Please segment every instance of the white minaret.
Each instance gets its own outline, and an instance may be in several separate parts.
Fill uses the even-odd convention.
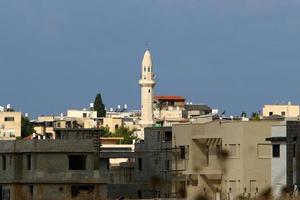
[[[145,127],[147,126],[151,126],[154,124],[153,115],[153,95],[155,83],[153,70],[152,65],[152,61],[151,54],[149,50],[146,50],[143,57],[141,78],[139,82],[139,83],[141,87],[141,119],[140,124]]]

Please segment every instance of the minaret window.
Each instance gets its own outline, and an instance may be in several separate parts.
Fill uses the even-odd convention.
[[[150,72],[150,67],[148,67],[148,72]]]
[[[146,72],[146,67],[144,67],[144,72]]]
[[[149,94],[151,90],[149,88],[148,92]]]

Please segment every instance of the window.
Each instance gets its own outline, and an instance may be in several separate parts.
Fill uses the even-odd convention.
[[[142,169],[142,158],[140,156],[138,159],[138,168],[140,172]]]
[[[83,113],[83,118],[86,118],[87,117],[87,113]]]
[[[180,157],[181,159],[185,159],[185,146],[180,146]]]
[[[150,72],[150,67],[148,67],[148,72]]]
[[[228,150],[230,157],[234,158],[237,157],[237,145],[235,144],[229,144],[228,146]]]
[[[106,160],[106,166],[107,170],[110,170],[110,161],[108,157]]]
[[[280,157],[280,145],[278,144],[273,144],[272,147],[272,153],[273,157]]]
[[[280,113],[282,114],[280,115],[285,116],[285,112],[284,111]]]
[[[117,125],[115,125],[115,129],[118,129],[120,127]]]
[[[144,72],[146,72],[146,67],[144,67]]]
[[[14,121],[14,117],[5,117],[4,121]]]
[[[27,155],[27,170],[31,170],[31,155]]]
[[[273,114],[273,112],[269,112],[269,116],[272,116]]]
[[[160,131],[157,131],[157,142],[160,142]]]
[[[149,89],[148,92],[149,93],[152,91]]]
[[[69,162],[69,170],[85,170],[86,168],[86,157],[88,156],[84,155],[70,155],[68,156]]]
[[[138,199],[142,199],[142,191],[140,190],[137,191],[138,195]]]
[[[272,158],[272,145],[270,144],[258,144],[257,147],[257,154],[258,158],[262,159],[266,159],[267,157],[267,159]]]
[[[33,185],[29,185],[29,189],[31,197],[33,197],[34,188]]]
[[[165,170],[168,171],[170,170],[170,160],[165,160]]]
[[[80,196],[78,195],[92,194],[94,191],[94,186],[92,185],[80,185],[76,186],[71,186],[71,196],[74,198]]]
[[[2,170],[5,171],[6,169],[6,156],[2,156]]]
[[[172,141],[172,132],[170,131],[166,131],[165,134],[165,141]]]

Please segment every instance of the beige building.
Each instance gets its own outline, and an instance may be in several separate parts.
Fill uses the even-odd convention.
[[[174,125],[172,129],[174,134],[173,147],[177,151],[173,161],[173,169],[177,174],[173,190],[178,191],[182,188],[186,188],[187,199],[194,199],[196,195],[200,194],[215,199],[232,199],[240,195],[247,197],[254,197],[260,192],[267,188],[271,185],[271,143],[264,139],[271,136],[271,126],[281,123],[278,121],[221,121],[217,120],[203,124],[182,124]]]
[[[67,117],[78,118],[91,118],[93,119],[97,118],[97,111],[82,109],[84,110],[67,110]]]
[[[275,115],[278,115],[284,117],[289,117],[293,118],[294,117],[298,117],[299,115],[299,105],[293,105],[289,102],[288,104],[281,104],[265,105],[263,106],[262,113],[263,117],[267,117]]]
[[[55,137],[55,133],[54,129],[57,128],[96,128],[97,126],[97,121],[98,120],[87,117],[80,117],[81,115],[77,113],[74,113],[73,117],[61,116],[51,116],[53,115],[47,116],[39,116],[37,120],[33,121],[34,129],[35,133],[42,135],[46,135],[50,134],[54,139]]]
[[[16,137],[21,137],[21,112],[7,111],[3,111],[0,111],[0,140],[5,140],[16,139]]]
[[[113,133],[115,133],[116,129],[118,129],[118,128],[123,126],[123,119],[121,118],[105,117],[103,118],[101,119],[103,119],[102,126],[105,127],[109,128],[109,131]]]

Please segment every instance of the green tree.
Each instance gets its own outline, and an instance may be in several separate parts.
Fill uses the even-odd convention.
[[[247,114],[244,110],[241,114],[241,117],[247,117]]]
[[[95,98],[94,103],[94,110],[97,111],[97,117],[105,117],[106,115],[105,106],[102,101],[102,98],[100,93],[98,93]]]
[[[23,138],[28,136],[32,134],[34,132],[34,128],[33,125],[28,118],[22,115],[21,118],[21,137],[23,137]]]
[[[134,130],[131,130],[127,127],[120,127],[117,129],[116,130],[115,134],[110,135],[113,136],[118,137],[122,137],[124,138],[122,142],[124,144],[132,144],[133,140],[139,139],[135,136],[134,135]]]
[[[251,118],[253,120],[258,120],[256,121],[260,120],[260,117],[258,112],[253,112]]]

